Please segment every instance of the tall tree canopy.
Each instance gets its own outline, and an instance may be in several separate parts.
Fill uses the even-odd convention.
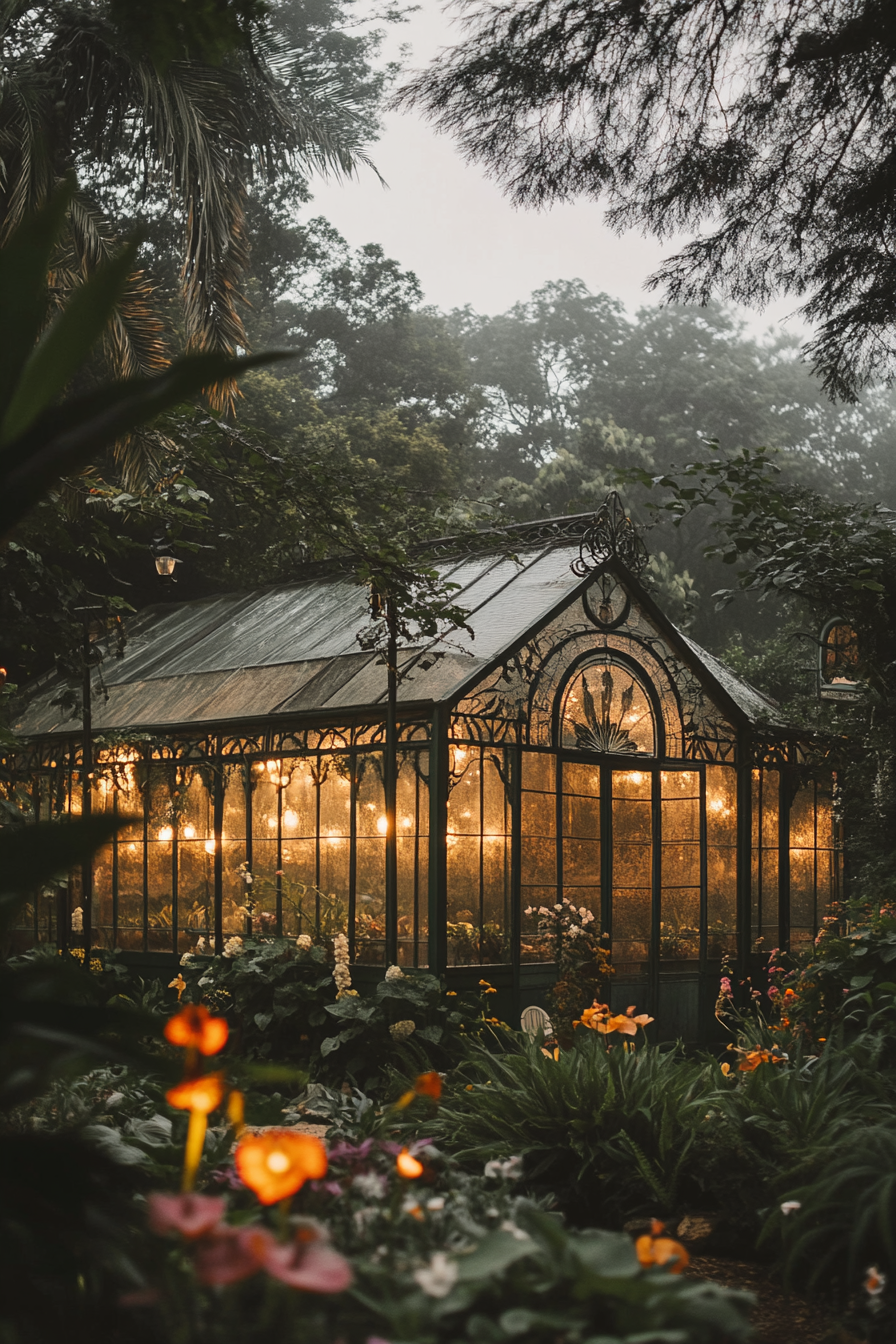
[[[247,343],[240,303],[250,259],[249,197],[275,181],[300,197],[312,170],[346,172],[365,159],[363,144],[372,132],[381,82],[364,62],[363,43],[332,45],[341,10],[338,1],[304,5],[295,0],[269,6],[238,0],[142,7],[117,0],[0,0],[0,49],[3,61],[0,109],[0,243],[43,202],[61,177],[76,168],[83,186],[70,211],[68,235],[53,276],[61,292],[77,282],[115,248],[122,224],[137,216],[165,221],[153,237],[145,260],[156,273],[175,254],[183,303],[179,334],[187,348],[230,350]],[[112,331],[117,366],[127,374],[152,370],[166,361],[160,323],[149,307],[151,285],[139,275]]]
[[[828,389],[847,398],[872,378],[896,375],[896,253],[892,247],[892,203],[896,189],[896,9],[890,0],[534,0],[520,4],[464,0],[467,36],[404,89],[403,102],[419,105],[522,204],[544,204],[582,194],[609,200],[611,222],[620,228],[638,225],[663,238],[686,230],[698,234],[652,278],[674,300],[705,303],[713,292],[755,305],[784,290],[804,297],[803,313],[818,326],[810,350]]]

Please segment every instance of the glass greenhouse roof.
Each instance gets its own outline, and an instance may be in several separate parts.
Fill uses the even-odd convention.
[[[380,707],[386,699],[386,670],[376,654],[360,649],[357,634],[370,627],[367,590],[338,572],[285,585],[148,608],[132,619],[123,658],[107,658],[95,679],[93,721],[94,731],[182,727],[303,715],[337,715]],[[569,518],[558,536],[545,524],[510,530],[517,559],[510,559],[504,550],[437,562],[442,577],[458,586],[451,600],[469,612],[467,621],[473,634],[459,630],[445,642],[424,639],[401,653],[400,703],[419,706],[455,701],[481,671],[510,653],[589,583],[570,570],[580,546],[568,533]],[[669,624],[637,582],[622,569],[622,583],[660,619],[695,672],[752,724],[786,727],[776,705]],[[28,738],[79,732],[81,720],[53,702],[63,684],[54,676],[34,684],[15,731]]]

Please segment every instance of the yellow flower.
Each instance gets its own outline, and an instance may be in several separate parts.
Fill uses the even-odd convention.
[[[176,989],[177,993],[178,1001],[180,1001],[187,986],[182,974],[178,971],[178,975],[167,987]]]

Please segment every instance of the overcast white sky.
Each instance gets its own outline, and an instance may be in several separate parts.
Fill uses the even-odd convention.
[[[479,167],[466,164],[449,139],[434,132],[417,114],[389,114],[372,156],[388,185],[384,188],[369,171],[345,183],[316,182],[310,213],[323,215],[335,225],[353,247],[376,241],[405,268],[416,272],[428,302],[444,309],[469,305],[483,313],[502,312],[550,279],[581,278],[593,292],[606,292],[621,299],[630,310],[659,299],[643,289],[645,279],[661,262],[664,251],[656,241],[630,232],[620,238],[603,224],[601,206],[583,200],[541,212],[515,209]],[[410,67],[420,67],[443,46],[451,43],[457,31],[436,0],[422,0],[420,11],[390,35],[390,55],[402,41],[411,45]],[[758,332],[786,317],[795,304],[781,301],[763,315],[749,314],[750,327]]]

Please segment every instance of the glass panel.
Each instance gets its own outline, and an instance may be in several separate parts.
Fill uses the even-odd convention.
[[[779,945],[778,899],[779,895],[778,872],[780,773],[774,770],[753,770],[752,775],[752,834],[753,838],[752,867],[751,935],[753,939],[761,940],[760,949],[766,951]]]
[[[557,814],[556,785],[556,758],[548,754],[524,751],[521,755],[522,771],[520,864],[521,868],[521,959],[525,962],[550,960],[554,954],[537,932],[538,914],[526,915],[527,909],[553,905],[557,900],[557,850],[556,827]]]
[[[555,757],[551,754],[527,751],[522,751],[522,778],[521,783],[522,789],[554,794],[556,785],[556,772]]]
[[[591,752],[629,755],[655,755],[656,739],[653,712],[645,690],[631,672],[621,666],[605,661],[593,664],[574,677],[565,694],[561,711],[561,729],[563,746]]]
[[[114,911],[115,901],[115,845],[111,842],[96,852],[93,857],[93,870],[92,934],[94,946],[115,947]],[[95,780],[92,790],[91,806],[93,814],[111,816],[115,808],[115,790],[111,779],[101,777]]]
[[[707,956],[720,959],[723,955],[736,956],[737,874],[737,810],[736,771],[730,767],[710,765],[706,767],[707,888]]]
[[[700,777],[697,771],[669,771],[661,773],[661,908],[659,953],[661,960],[678,962],[699,960],[700,932]]]
[[[448,809],[447,861],[448,877],[448,964],[479,964],[505,961],[509,955],[506,945],[510,883],[510,812],[505,783],[506,769],[504,754],[499,749],[455,746],[452,753],[453,766]]]
[[[600,767],[564,761],[562,768],[563,797],[562,802],[563,848],[563,895],[580,907],[584,906],[594,917],[598,930],[601,924]]]
[[[612,823],[612,950],[617,972],[624,974],[638,973],[645,968],[648,958],[651,927],[652,827],[651,779],[649,773],[633,772],[613,772]]]
[[[385,801],[381,752],[365,752],[356,758],[355,814],[357,827],[355,890],[355,960],[362,963],[384,965],[386,955],[385,928]]]

